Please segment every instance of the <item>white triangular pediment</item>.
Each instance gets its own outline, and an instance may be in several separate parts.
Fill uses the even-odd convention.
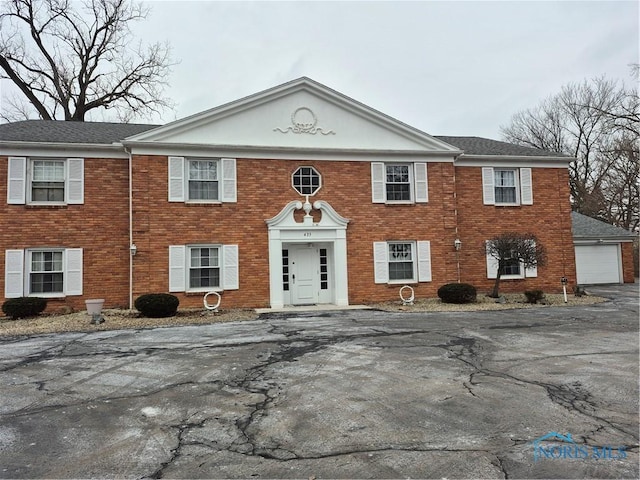
[[[435,153],[454,154],[458,152],[456,148],[381,113],[307,78],[302,78],[283,85],[166,125],[129,138],[125,143],[136,145],[182,145],[212,147],[239,147],[253,149],[300,149],[340,151]]]

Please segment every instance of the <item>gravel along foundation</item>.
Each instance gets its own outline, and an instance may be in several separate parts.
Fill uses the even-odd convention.
[[[243,321],[256,319],[259,315],[253,309],[239,309],[221,310],[215,313],[200,309],[196,310],[179,310],[176,316],[165,318],[143,318],[138,311],[111,309],[101,311],[105,321],[99,324],[91,324],[91,316],[84,311],[67,314],[44,314],[34,318],[11,320],[7,318],[0,318],[0,337],[67,332],[85,332],[107,330],[153,328],[167,326],[207,324],[213,323]],[[478,295],[478,301],[470,304],[449,304],[441,302],[440,299],[418,299],[411,305],[403,305],[400,300],[369,305],[370,308],[392,312],[464,311],[497,310],[521,308],[542,308],[548,306],[569,306],[591,304],[606,301],[605,297],[587,296],[578,297],[570,295],[566,304],[562,294],[547,294],[542,304],[528,304],[523,294],[505,294],[500,302],[493,298]]]

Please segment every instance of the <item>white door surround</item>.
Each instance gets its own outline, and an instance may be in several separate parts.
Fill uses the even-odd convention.
[[[305,256],[302,252],[307,248],[314,251],[318,244],[322,244],[330,252],[329,281],[332,290],[324,298],[322,294],[309,296],[310,292],[297,291],[293,293],[290,279],[290,290],[286,296],[289,302],[306,303],[302,297],[308,296],[309,302],[320,303],[332,303],[339,306],[348,306],[348,300],[346,230],[349,220],[342,217],[325,201],[315,201],[312,206],[308,201],[291,201],[273,218],[266,220],[269,238],[269,258],[270,302],[271,308],[282,308],[285,304],[285,293],[283,287],[283,263],[282,254],[283,248],[293,249],[295,258],[302,259],[305,268],[310,269],[313,257],[313,267],[318,257],[310,254]],[[315,223],[310,213],[312,208],[321,211],[321,219]],[[294,212],[301,209],[306,212],[302,222],[296,222]],[[319,282],[319,275],[313,279],[302,279],[315,289],[315,282]],[[294,274],[290,265],[290,275]]]

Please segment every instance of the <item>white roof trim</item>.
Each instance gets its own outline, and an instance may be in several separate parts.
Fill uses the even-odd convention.
[[[95,157],[102,158],[127,159],[128,155],[123,145],[118,143],[108,144],[46,142],[42,142],[0,141],[0,156],[35,156],[46,155],[67,156],[71,153],[76,156],[87,158]]]
[[[519,156],[506,154],[486,155],[470,155],[462,154],[455,159],[455,166],[469,166],[478,167],[483,166],[506,167],[524,167],[547,168],[567,168],[568,164],[576,160],[574,157],[536,156]]]
[[[124,141],[125,146],[131,149],[132,155],[160,155],[164,156],[189,154],[199,156],[208,156],[221,157],[230,156],[236,158],[311,160],[342,160],[365,161],[377,160],[414,162],[416,161],[453,163],[455,158],[455,152],[434,152],[419,150],[408,151],[404,150],[335,149],[306,148],[292,147],[275,147],[236,145],[214,145],[159,143],[151,143]]]
[[[431,149],[449,153],[457,154],[461,153],[460,149],[378,111],[306,77],[298,79],[202,112],[141,133],[127,138],[123,143],[142,142],[158,142],[170,135],[174,135],[202,125],[271,101],[298,91],[305,90],[358,116]]]

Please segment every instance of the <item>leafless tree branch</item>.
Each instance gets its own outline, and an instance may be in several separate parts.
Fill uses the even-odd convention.
[[[89,112],[110,109],[119,119],[158,112],[172,103],[162,95],[172,63],[169,45],[157,43],[144,47],[140,42],[136,48],[131,48],[133,34],[130,25],[147,17],[149,9],[130,0],[84,0],[80,3],[69,0],[8,0],[0,8],[0,72],[14,83],[32,106],[40,118],[84,121]]]

